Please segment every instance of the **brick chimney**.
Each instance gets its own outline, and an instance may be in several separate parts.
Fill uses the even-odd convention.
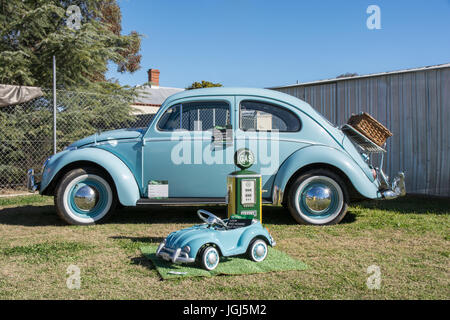
[[[157,69],[149,69],[148,72],[148,82],[150,82],[151,86],[154,87],[159,87],[159,79],[160,71]]]

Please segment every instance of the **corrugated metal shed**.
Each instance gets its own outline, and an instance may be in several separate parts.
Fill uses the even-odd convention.
[[[307,102],[334,123],[338,125],[344,124],[353,113],[368,112],[390,129],[394,135],[388,141],[387,146],[388,152],[385,164],[386,172],[391,176],[402,170],[406,172],[406,184],[408,193],[417,193],[450,197],[450,64],[444,64],[435,66],[354,77],[332,79],[271,88],[297,97]]]

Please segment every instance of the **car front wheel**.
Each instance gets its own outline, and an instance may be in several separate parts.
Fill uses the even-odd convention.
[[[55,193],[55,203],[57,212],[60,217],[69,224],[78,225],[90,225],[103,222],[108,218],[114,210],[117,203],[113,184],[105,174],[99,170],[94,168],[81,168],[72,170],[65,174],[58,184]]]
[[[339,223],[344,217],[347,211],[349,199],[347,190],[345,184],[340,177],[331,171],[322,169],[318,169],[306,173],[298,177],[288,192],[288,198],[287,205],[291,214],[298,223],[314,225],[330,225]]]
[[[217,266],[219,263],[220,258],[218,250],[212,246],[209,246],[204,249],[202,254],[201,257],[201,264],[203,268],[209,271],[214,270]]]

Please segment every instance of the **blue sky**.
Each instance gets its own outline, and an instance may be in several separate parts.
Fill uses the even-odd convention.
[[[138,85],[147,81],[147,69],[156,68],[161,71],[160,86],[185,87],[195,81],[206,80],[221,83],[226,86],[267,87],[331,78],[346,72],[365,74],[425,66],[450,62],[450,0],[407,1],[403,0],[341,1],[254,0],[118,0],[122,10],[123,34],[135,30],[145,36],[142,42],[142,68],[133,74],[118,74],[113,64],[106,77],[118,79],[121,84]],[[381,30],[369,30],[365,24],[369,16],[366,12],[367,7],[373,4],[381,8]]]

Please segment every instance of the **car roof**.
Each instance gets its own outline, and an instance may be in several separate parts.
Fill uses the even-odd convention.
[[[315,121],[329,132],[333,137],[337,132],[335,126],[322,115],[307,103],[306,102],[288,94],[274,90],[257,88],[231,87],[215,87],[211,88],[207,88],[188,90],[177,93],[172,95],[167,98],[161,107],[161,111],[165,109],[165,107],[180,99],[193,97],[236,96],[244,96],[258,98],[267,98],[286,103],[304,113]]]
[[[295,97],[278,91],[266,89],[256,88],[228,87],[215,87],[211,88],[207,88],[188,90],[176,93],[167,98],[163,105],[165,105],[179,99],[193,97],[216,96],[232,96],[236,95],[249,96],[263,98],[269,98],[288,103],[302,110],[307,113],[315,114],[316,112],[309,104]]]

